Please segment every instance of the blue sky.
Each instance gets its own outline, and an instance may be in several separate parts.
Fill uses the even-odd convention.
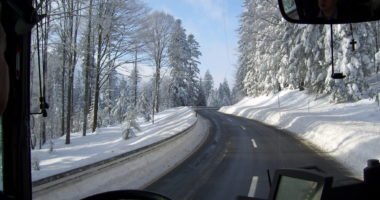
[[[158,10],[163,11],[172,15],[176,18],[182,20],[183,25],[187,32],[187,34],[194,34],[201,47],[202,56],[200,60],[201,64],[200,68],[202,77],[208,68],[214,78],[214,85],[217,86],[226,78],[232,88],[237,61],[237,46],[238,36],[237,31],[239,24],[239,16],[242,10],[242,0],[144,0],[153,10]]]

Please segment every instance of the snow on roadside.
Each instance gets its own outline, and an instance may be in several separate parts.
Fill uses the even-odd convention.
[[[196,122],[196,116],[194,111],[187,107],[181,107],[164,111],[155,115],[155,124],[148,122],[140,124],[141,132],[137,133],[135,137],[128,140],[122,140],[122,130],[121,125],[117,126],[104,128],[98,128],[97,132],[88,134],[86,137],[82,137],[81,133],[73,133],[71,136],[71,145],[64,145],[65,138],[63,137],[54,140],[54,152],[48,153],[48,145],[44,146],[41,150],[32,150],[32,160],[37,158],[40,162],[40,171],[32,170],[32,180],[34,181],[60,173],[83,166],[143,147],[161,140],[165,139],[181,132],[189,127]]]
[[[380,159],[380,110],[375,100],[367,99],[353,103],[335,104],[330,103],[327,97],[311,95],[304,91],[298,91],[284,90],[277,95],[264,96],[253,98],[246,97],[235,105],[223,107],[218,111],[225,113],[257,120],[276,127],[287,130],[305,139],[336,158],[346,166],[351,169],[355,176],[362,177],[362,170],[366,165],[366,161],[373,158]]]

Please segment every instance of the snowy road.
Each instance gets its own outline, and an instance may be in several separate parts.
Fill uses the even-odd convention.
[[[270,169],[272,173],[275,168],[281,168],[315,166],[338,178],[350,174],[341,165],[329,158],[321,152],[317,152],[304,144],[289,136],[287,133],[251,120],[227,115],[220,113],[215,110],[198,110],[199,114],[210,120],[212,126],[210,135],[204,146],[200,149],[186,161],[170,173],[151,185],[145,189],[163,194],[173,199],[205,199],[209,200],[216,199],[235,199],[238,195],[251,196],[266,198],[269,191],[267,175],[265,170]]]

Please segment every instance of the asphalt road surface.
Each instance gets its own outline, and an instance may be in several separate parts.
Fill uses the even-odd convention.
[[[211,125],[211,132],[207,140],[203,146],[188,159],[168,174],[146,188],[146,190],[156,192],[164,195],[174,200],[190,199],[203,200],[224,200],[235,199],[239,195],[267,198],[269,191],[269,186],[267,172],[268,168],[273,176],[274,169],[283,168],[288,168],[316,166],[323,171],[336,177],[342,177],[350,174],[344,168],[332,159],[292,137],[288,133],[260,123],[255,121],[227,115],[220,113],[215,110],[208,110],[204,109],[197,112],[210,121]]]

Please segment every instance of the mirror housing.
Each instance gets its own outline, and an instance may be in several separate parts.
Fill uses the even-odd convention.
[[[279,0],[279,5],[282,16],[288,21],[293,23],[308,24],[336,24],[353,23],[366,22],[371,21],[380,20],[380,0]]]

